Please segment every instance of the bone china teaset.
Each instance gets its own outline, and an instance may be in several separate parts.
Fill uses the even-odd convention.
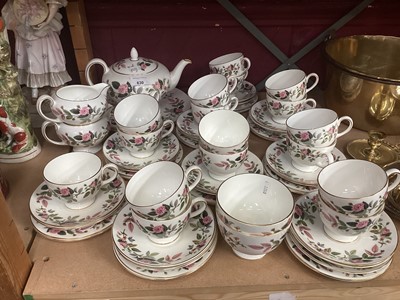
[[[89,86],[77,85],[62,87],[54,94],[41,96],[37,103],[38,112],[45,120],[41,128],[45,139],[55,144],[72,146],[73,151],[55,158],[46,165],[43,172],[44,181],[33,193],[30,200],[31,219],[35,229],[45,237],[61,241],[72,241],[90,238],[111,228],[114,254],[117,260],[128,272],[143,278],[157,280],[171,279],[192,273],[204,265],[213,254],[217,243],[217,228],[236,256],[250,260],[260,259],[280,245],[283,239],[295,257],[312,270],[331,278],[349,281],[370,280],[382,274],[390,265],[398,240],[395,224],[384,211],[386,197],[400,182],[400,171],[395,168],[385,170],[371,162],[355,159],[348,160],[335,146],[338,138],[349,132],[354,124],[349,116],[339,117],[332,109],[316,108],[317,102],[306,94],[318,84],[318,74],[306,74],[301,70],[284,70],[268,78],[265,84],[266,99],[259,101],[254,85],[245,80],[252,62],[241,53],[230,53],[209,61],[210,74],[200,77],[189,88],[187,94],[175,88],[183,69],[191,61],[182,59],[171,73],[160,63],[139,56],[134,47],[130,57],[108,67],[102,59],[93,59],[85,69]],[[248,149],[250,132],[272,142],[261,160]],[[89,70],[96,63],[104,68],[103,83],[92,85]],[[55,140],[46,132],[49,125],[53,126],[60,141]],[[184,157],[180,142],[194,149]],[[53,115],[44,114],[42,107],[48,101]],[[104,165],[95,153],[101,149],[106,160]],[[250,110],[247,119],[239,113]],[[214,213],[208,205],[215,205]],[[300,194],[296,201],[293,194]]]

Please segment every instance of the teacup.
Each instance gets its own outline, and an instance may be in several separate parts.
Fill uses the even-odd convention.
[[[335,148],[336,142],[328,146],[322,147],[314,147],[296,143],[288,137],[286,140],[288,152],[291,158],[291,162],[294,167],[299,170],[305,172],[315,172],[318,168],[322,168],[335,161],[332,152]]]
[[[104,117],[96,122],[84,125],[70,125],[65,123],[61,123],[49,121],[44,121],[41,126],[41,131],[43,136],[47,141],[56,145],[66,146],[72,146],[74,151],[81,151],[94,153],[101,150],[102,142],[106,139],[109,132],[109,118]],[[60,141],[55,140],[51,136],[47,134],[47,128],[50,126],[54,126],[56,134]]]
[[[208,74],[198,79],[192,83],[188,90],[188,95],[190,98],[192,103],[199,107],[210,108],[225,106],[230,103],[231,99],[231,94],[236,87],[237,83],[237,79],[229,79],[224,76],[220,74]]]
[[[250,127],[245,117],[236,112],[228,110],[218,110],[220,111],[215,111],[204,116],[200,122],[198,127],[199,133],[199,145],[204,149],[210,152],[218,154],[230,154],[237,153],[248,147],[248,142],[250,131]]]
[[[342,242],[351,242],[357,239],[361,235],[366,232],[378,221],[382,214],[384,210],[384,206],[382,206],[380,210],[376,212],[376,214],[368,216],[359,216],[347,215],[343,213],[338,212],[334,210],[330,207],[323,201],[318,201],[319,211],[320,216],[321,220],[324,225],[324,229],[327,235],[336,240]]]
[[[235,53],[231,53],[220,56],[214,59],[209,62],[210,73],[218,73],[223,75],[226,77],[239,76],[237,75],[242,74],[248,71],[251,65],[250,59],[244,56],[243,53],[237,52]]]
[[[231,96],[228,102],[225,106],[207,107],[198,106],[191,102],[191,108],[193,117],[195,121],[195,122],[199,123],[204,116],[214,111],[224,110],[228,110],[232,111],[235,110],[238,105],[238,98],[236,97]]]
[[[105,94],[109,84],[104,83],[100,83],[92,86],[78,85],[71,85],[59,88],[52,96],[48,95],[43,95],[38,98],[36,105],[37,111],[40,116],[46,120],[52,122],[62,122],[71,125],[84,125],[98,121],[103,116],[106,111],[107,107],[106,95]],[[55,118],[48,117],[42,110],[42,105],[47,102],[49,102],[51,111]]]
[[[159,145],[162,139],[168,136],[173,132],[174,128],[174,122],[171,120],[166,120],[161,122],[161,126],[154,131],[140,134],[129,134],[119,130],[119,127],[117,130],[121,145],[128,150],[131,155],[135,157],[142,158],[148,157],[152,155],[155,151]]]
[[[319,76],[315,73],[311,73],[307,75],[304,71],[297,69],[291,69],[287,70],[281,71],[271,76],[266,80],[265,85],[267,95],[272,98],[285,101],[297,101],[306,98],[308,92],[315,88],[319,81]],[[314,78],[314,82],[311,86],[307,87],[307,85],[311,78]]]
[[[102,186],[111,182],[115,179],[118,173],[118,169],[116,165],[110,163],[103,166],[100,158],[94,154],[82,152],[70,152],[57,157],[48,162],[44,168],[43,174],[45,182],[53,195],[64,201],[66,206],[71,209],[82,209],[91,205],[95,200],[97,194]],[[106,173],[108,178],[104,180]]]
[[[202,158],[202,162],[208,171],[209,175],[213,178],[217,180],[224,180],[234,175],[239,170],[247,156],[248,147],[244,148],[242,151],[229,154],[218,154],[210,152],[199,146],[199,151]]]
[[[127,97],[120,101],[115,108],[113,114],[116,125],[119,130],[128,134],[141,134],[155,131],[159,128],[162,119],[158,101],[153,97],[147,94],[135,94]]]
[[[297,143],[314,147],[323,147],[328,146],[336,142],[336,139],[348,133],[353,128],[353,120],[348,116],[343,116],[339,118],[336,112],[330,109],[324,108],[315,108],[313,109],[301,111],[289,117],[286,121],[287,134],[291,139]],[[348,123],[346,128],[339,132],[339,126],[343,124],[346,121]]]
[[[280,124],[285,124],[287,119],[291,116],[298,112],[303,110],[306,108],[314,108],[317,106],[317,102],[311,98],[302,99],[297,101],[284,101],[271,98],[267,95],[266,101],[267,105],[267,111],[271,114],[272,120]]]
[[[351,206],[355,211],[360,210],[368,210],[368,215],[373,215],[379,212],[384,204],[388,194],[392,190],[400,183],[400,170],[393,168],[386,171],[376,164],[365,160],[353,159],[337,161],[329,165],[322,169],[317,178],[318,190],[320,196],[325,202],[330,203],[335,207]],[[388,178],[390,175],[393,181],[389,184]]]
[[[237,82],[235,90],[232,92],[235,93],[237,91],[243,91],[244,87],[245,81],[248,75],[248,71],[246,71],[237,75],[233,75],[228,78],[235,80]]]
[[[160,161],[150,164],[144,167],[131,177],[126,186],[126,199],[132,204],[132,208],[135,213],[147,219],[170,219],[181,214],[186,208],[189,202],[190,197],[188,197],[189,192],[196,186],[201,179],[201,168],[197,166],[191,166],[185,170],[177,163],[170,161]],[[196,178],[190,185],[187,178],[193,173],[197,173],[194,177]]]
[[[196,198],[192,200],[187,200],[188,204],[180,214],[170,218],[166,219],[148,219],[136,214],[134,210],[130,208],[132,212],[132,217],[134,221],[138,226],[142,232],[146,234],[150,240],[158,244],[167,244],[175,241],[186,226],[191,218],[199,215],[205,210],[207,206],[207,201],[203,198]],[[190,198],[190,195],[185,196]]]

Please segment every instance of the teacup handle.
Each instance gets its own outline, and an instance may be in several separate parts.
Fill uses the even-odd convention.
[[[319,76],[315,73],[310,73],[310,74],[306,76],[306,85],[307,85],[310,79],[310,78],[314,77],[315,79],[315,81],[310,87],[306,88],[306,93],[307,93],[313,89],[318,84],[319,80]]]
[[[199,173],[198,174],[198,175],[194,181],[189,186],[188,184],[189,193],[194,187],[198,186],[197,185],[200,181],[202,177],[202,172],[200,167],[195,165],[194,165],[187,168],[184,173],[185,173],[185,177],[188,178],[190,174],[190,173],[195,172]]]
[[[251,62],[249,58],[245,57],[243,59],[244,63],[244,67],[246,70],[246,71],[250,69],[251,65]]]
[[[338,138],[349,132],[352,129],[353,125],[353,121],[351,117],[347,116],[343,116],[338,119],[338,129],[340,125],[343,121],[348,121],[348,127],[343,131],[337,134],[337,138]]]
[[[237,107],[239,102],[237,97],[233,96],[231,96],[229,102],[224,107],[224,109],[229,110],[235,110]]]
[[[207,202],[205,198],[203,197],[197,197],[191,200],[191,208],[192,210],[194,206],[196,208],[190,212],[190,218],[196,217],[197,216],[201,214],[207,207]]]
[[[330,152],[326,152],[328,153],[324,153],[324,157],[327,157],[328,158],[328,162],[327,164],[325,160],[323,161],[317,161],[317,165],[322,168],[325,167],[330,164],[334,162],[335,159],[334,158],[333,154]]]
[[[46,130],[49,125],[53,125],[55,128],[56,134],[59,129],[59,124],[56,122],[48,121],[46,121],[42,123],[41,127],[41,131],[43,136],[47,141],[56,145],[60,145],[62,146],[69,145],[64,141],[56,141],[52,139],[47,135]]]
[[[311,108],[315,108],[317,105],[317,103],[315,99],[311,98],[307,99],[305,103],[308,104]]]
[[[55,103],[55,101],[51,96],[47,95],[43,95],[39,97],[36,104],[36,108],[39,115],[44,119],[48,121],[55,122],[62,122],[62,120],[60,120],[57,118],[50,118],[43,113],[42,108],[42,104],[46,101],[48,100],[50,103],[50,108],[52,109]]]
[[[163,127],[161,138],[162,139],[170,135],[174,129],[174,122],[171,120],[165,120],[163,123],[162,127]],[[169,129],[166,129],[167,128]]]
[[[229,93],[234,93],[232,92],[236,89],[238,82],[236,77],[231,77],[227,79],[228,81]]]
[[[391,175],[395,174],[396,178],[388,187],[388,193],[400,184],[400,170],[396,169],[397,168],[393,168],[388,170],[387,169],[386,173],[389,179],[390,174]]]
[[[102,180],[102,185],[105,185],[113,181],[117,177],[118,173],[118,168],[115,164],[111,163],[109,163],[105,165],[101,168],[101,178],[103,178],[103,175],[106,174],[107,171],[111,170],[113,171],[111,176],[110,177],[110,178]]]

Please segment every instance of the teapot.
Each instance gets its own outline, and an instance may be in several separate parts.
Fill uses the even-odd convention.
[[[102,66],[104,72],[102,78],[102,82],[107,83],[110,87],[107,93],[107,100],[110,104],[115,105],[124,98],[132,94],[149,94],[158,100],[167,92],[175,88],[181,76],[183,69],[192,61],[188,59],[182,59],[171,72],[162,64],[151,59],[139,57],[136,49],[132,48],[130,52],[130,57],[117,62],[109,67],[102,59],[96,58],[89,61],[85,69],[85,76],[89,85],[93,85],[90,75],[90,70],[92,66],[98,64]]]

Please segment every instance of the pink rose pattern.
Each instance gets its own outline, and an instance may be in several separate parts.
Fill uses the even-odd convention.
[[[311,146],[315,146],[315,144],[326,144],[335,141],[337,134],[337,126],[333,125],[326,130],[326,129],[320,130],[319,133],[317,131],[313,132],[309,131],[298,131],[294,133],[288,130],[287,132],[289,137],[297,143]]]
[[[93,181],[88,184],[84,184],[83,188],[78,187],[68,186],[61,188],[59,188],[51,189],[52,194],[58,198],[65,200],[69,203],[73,202],[77,202],[80,198],[82,200],[95,194],[99,191],[100,185],[101,183],[97,177]]]
[[[61,105],[60,108],[52,108],[52,112],[63,121],[73,121],[79,123],[79,125],[88,124],[93,122],[99,118],[103,115],[106,109],[105,103],[101,103],[99,107],[88,105],[80,106],[82,105],[77,105],[76,107],[68,109]]]
[[[274,90],[268,89],[266,90],[268,95],[269,96],[274,99],[279,100],[284,100],[293,101],[303,99],[306,95],[306,88],[305,83],[303,83],[299,86],[297,86],[291,89],[283,90]]]

